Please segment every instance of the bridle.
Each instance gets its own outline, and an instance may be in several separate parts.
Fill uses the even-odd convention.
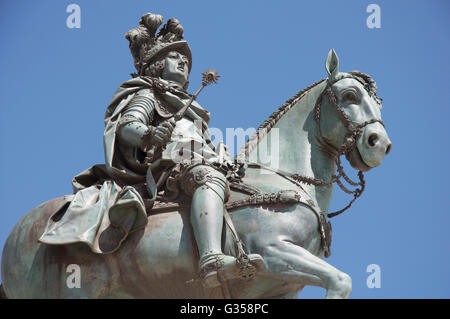
[[[333,146],[325,142],[329,148],[333,148],[335,155],[337,171],[338,174],[333,175],[329,181],[322,180],[304,176],[297,174],[293,174],[289,177],[299,182],[307,184],[322,187],[337,183],[340,188],[347,194],[353,195],[353,198],[346,207],[335,212],[327,214],[327,217],[332,218],[342,213],[346,210],[350,208],[357,198],[360,197],[365,189],[365,183],[363,171],[359,170],[358,174],[359,182],[352,181],[345,173],[340,160],[340,155],[346,155],[352,152],[356,146],[356,142],[363,132],[363,128],[368,125],[377,122],[384,126],[383,121],[378,119],[372,119],[356,125],[353,124],[345,112],[337,103],[336,96],[331,88],[334,83],[345,78],[351,78],[356,80],[362,84],[368,93],[380,103],[375,93],[368,89],[366,84],[350,73],[346,73],[333,81],[328,80],[327,85],[317,99],[314,109],[314,119],[317,124],[319,135],[319,140],[323,142],[326,140],[323,136],[320,127],[320,111],[324,95],[328,99],[329,103],[335,108],[341,121],[347,132],[343,144],[337,149]],[[357,188],[350,190],[342,184],[341,177],[349,184]]]

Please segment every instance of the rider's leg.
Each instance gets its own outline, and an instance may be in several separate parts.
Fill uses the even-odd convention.
[[[200,273],[201,277],[207,277],[209,273],[214,272],[221,268],[233,267],[236,263],[236,258],[223,254],[221,247],[224,202],[227,190],[227,182],[225,176],[212,167],[204,165],[198,165],[188,171],[186,178],[183,181],[184,185],[182,185],[187,193],[192,196],[191,211],[191,222],[199,252],[200,259],[199,263]]]
[[[232,279],[240,277],[249,278],[259,268],[263,267],[263,261],[260,255],[254,254],[246,255],[247,258],[241,259],[238,269],[236,257],[223,254],[221,246],[223,221],[224,203],[229,191],[227,181],[223,174],[210,166],[204,165],[198,165],[188,170],[181,181],[183,188],[187,194],[192,196],[191,211],[191,222],[199,252],[200,259],[199,264],[200,276],[205,287],[214,287],[220,285],[218,274],[219,272],[222,279]]]
[[[200,267],[201,276],[205,276],[208,272],[217,270],[220,268],[234,265],[236,261],[234,257],[223,255],[221,245],[223,221],[223,199],[222,195],[224,194],[223,188],[215,184],[209,185],[204,185],[196,189],[193,196],[191,207],[191,222],[194,232],[199,252],[200,260]]]

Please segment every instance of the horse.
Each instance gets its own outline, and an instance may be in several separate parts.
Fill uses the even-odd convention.
[[[376,95],[376,85],[370,76],[360,72],[339,72],[339,60],[334,50],[330,50],[325,63],[327,77],[298,92],[272,114],[258,129],[237,155],[247,163],[243,184],[260,191],[259,196],[246,196],[232,189],[228,209],[237,234],[247,254],[258,254],[264,259],[264,267],[251,277],[234,279],[221,288],[205,289],[197,279],[198,267],[198,254],[189,218],[189,207],[180,207],[156,214],[149,213],[146,227],[129,235],[118,250],[111,254],[94,254],[86,244],[48,245],[38,242],[48,219],[65,208],[71,194],[44,203],[28,212],[16,225],[7,239],[2,256],[3,293],[8,298],[256,298],[296,298],[301,290],[308,285],[326,288],[326,298],[346,298],[351,294],[352,284],[350,276],[324,261],[330,243],[331,229],[325,232],[327,214],[333,192],[335,182],[342,186],[340,178],[345,177],[338,159],[344,154],[353,168],[360,171],[360,182],[351,184],[362,186],[353,192],[355,200],[364,188],[362,173],[381,164],[382,159],[392,148],[381,118],[381,102]],[[229,232],[224,226],[224,252],[232,253],[234,247]],[[294,193],[297,200],[278,200],[283,193]]]

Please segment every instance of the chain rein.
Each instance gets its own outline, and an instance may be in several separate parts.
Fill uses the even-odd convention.
[[[336,159],[336,165],[338,174],[332,176],[331,180],[327,181],[295,174],[290,177],[297,181],[310,185],[322,187],[331,185],[335,183],[346,193],[354,196],[347,206],[335,212],[327,214],[328,218],[335,217],[350,208],[357,198],[361,196],[365,189],[365,181],[363,172],[359,170],[358,174],[359,182],[355,182],[348,177],[344,171],[343,167],[340,160],[340,156],[350,153],[356,146],[356,142],[362,134],[362,129],[368,125],[377,122],[384,126],[383,121],[378,119],[371,119],[355,126],[351,122],[344,110],[338,106],[335,95],[332,90],[331,87],[337,80],[332,83],[329,83],[325,89],[317,99],[314,109],[314,118],[318,125],[320,132],[320,108],[324,95],[326,96],[330,103],[336,110],[340,119],[347,131],[345,138],[345,142],[340,146]],[[357,188],[353,190],[350,190],[342,184],[341,177],[349,184]],[[338,79],[339,80],[343,78],[356,78],[352,76],[346,76]]]

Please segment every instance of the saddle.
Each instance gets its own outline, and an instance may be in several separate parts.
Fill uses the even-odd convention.
[[[247,167],[245,174],[241,179],[233,179],[229,180],[230,194],[225,204],[224,211],[224,246],[226,253],[234,256],[240,260],[244,260],[240,268],[236,270],[242,278],[251,278],[256,272],[265,269],[263,260],[245,261],[246,255],[243,245],[239,238],[237,233],[234,228],[230,215],[237,209],[249,206],[290,206],[294,204],[302,204],[310,208],[316,215],[318,219],[319,228],[318,230],[321,236],[321,243],[326,257],[330,256],[331,234],[331,224],[326,221],[326,217],[319,212],[317,205],[305,190],[301,186],[298,182],[274,172],[266,171],[262,175],[260,171],[265,169],[254,165],[254,167]],[[168,199],[163,196],[157,196],[155,201],[151,203],[151,207],[150,214],[154,214],[177,210],[189,209],[190,205],[190,200],[180,195],[175,199]],[[256,265],[257,269],[249,267],[251,264]],[[223,277],[232,277],[229,273]]]

